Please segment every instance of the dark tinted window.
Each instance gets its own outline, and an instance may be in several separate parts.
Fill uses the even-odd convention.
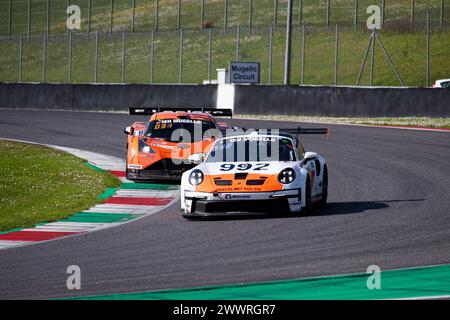
[[[184,138],[183,141],[186,142],[190,141],[195,142],[203,140],[204,135],[207,130],[211,129],[215,129],[215,124],[209,121],[202,120],[184,119],[168,119],[166,120],[158,120],[150,122],[147,129],[146,134],[147,137],[155,138],[159,138],[167,141],[174,142],[178,142],[181,135],[182,134]]]
[[[295,151],[292,140],[286,138],[270,137],[235,137],[218,141],[214,146],[206,162],[254,162],[277,161],[296,161]]]

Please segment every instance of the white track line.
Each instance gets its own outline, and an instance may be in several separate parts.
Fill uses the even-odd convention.
[[[6,240],[1,240],[0,243],[0,249],[16,246],[20,246],[21,245],[33,243],[33,242],[26,241],[22,241]]]
[[[133,214],[140,215],[153,213],[159,210],[161,206],[153,206],[133,205],[111,204],[104,204],[102,205],[98,205],[90,209],[83,211],[88,213],[92,212],[93,213],[101,213],[122,214]]]
[[[78,222],[71,222],[67,221],[69,222],[55,222],[46,224],[46,226],[56,226],[54,227],[62,226],[66,226],[74,228],[96,228],[100,227],[105,224],[103,223],[98,223]]]
[[[124,160],[118,158],[105,155],[93,152],[72,148],[56,146],[51,145],[52,148],[66,152],[81,158],[86,159],[90,163],[96,166],[105,170],[110,170],[119,171],[124,169],[126,164]]]
[[[92,231],[92,230],[103,226],[105,224],[100,224],[99,226],[95,227],[76,227],[60,225],[58,226],[47,226],[49,225],[36,226],[35,228],[29,229],[25,229],[22,231],[36,231],[57,232],[85,232]]]
[[[156,190],[158,191],[152,190],[138,190],[122,189],[117,191],[114,197],[131,198],[171,198],[175,196],[177,192],[164,190]]]
[[[450,295],[438,295],[436,296],[431,296],[413,297],[407,298],[391,299],[394,300],[434,300],[445,299],[449,299],[450,297]]]

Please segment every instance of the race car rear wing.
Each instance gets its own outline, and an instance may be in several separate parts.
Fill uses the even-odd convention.
[[[272,130],[276,130],[280,133],[285,133],[294,135],[305,134],[322,134],[329,135],[329,128],[303,128],[299,127],[294,129],[288,128],[289,129],[281,128],[270,128],[252,129],[250,130],[257,132],[263,131],[268,134],[270,134]],[[242,128],[240,129],[247,130],[247,128],[246,128]]]
[[[280,132],[284,132],[292,134],[324,134],[329,135],[329,128],[303,128],[299,127],[295,129],[287,129],[279,128]]]
[[[198,112],[207,113],[212,115],[216,117],[233,117],[232,109],[228,109],[206,108],[167,108],[163,107],[147,108],[129,107],[129,115],[143,115],[150,116],[156,113],[161,112],[167,111],[172,112],[177,112],[181,111],[186,112]]]
[[[296,136],[302,134],[315,135],[322,134],[327,136],[327,141],[329,138],[330,132],[330,128],[305,128],[299,127],[297,128],[289,128],[285,129],[285,128],[257,129],[251,129],[251,130],[259,133],[260,131],[264,131],[264,134],[266,134],[270,135],[272,132],[272,130],[276,130],[279,134],[285,134],[294,135]],[[245,128],[238,128],[241,130],[248,130]]]
[[[330,129],[328,128],[303,128],[299,127],[296,129],[280,129],[281,132],[286,132],[292,134],[298,135],[303,134],[314,134],[312,135],[322,134],[326,135],[327,142],[329,140],[330,136]]]

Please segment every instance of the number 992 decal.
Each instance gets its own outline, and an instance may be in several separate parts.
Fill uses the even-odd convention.
[[[238,165],[232,164],[222,164],[220,168],[221,171],[231,171],[235,169],[235,168],[239,171],[244,171],[251,170],[253,167],[253,170],[260,171],[267,170],[267,167],[271,166],[270,165],[269,163],[260,163],[254,164],[248,163],[244,163],[242,164],[236,164]]]

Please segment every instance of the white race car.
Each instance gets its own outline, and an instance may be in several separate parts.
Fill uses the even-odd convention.
[[[432,87],[435,88],[446,88],[450,89],[450,79],[443,79],[441,80],[436,80]]]
[[[328,189],[328,173],[325,159],[317,153],[305,151],[296,134],[328,134],[328,129],[298,129],[274,133],[272,129],[268,134],[262,130],[231,136],[217,140],[206,157],[200,154],[191,155],[190,160],[198,165],[182,175],[181,184],[181,213],[186,218],[220,216],[260,214],[277,214],[309,212],[314,204],[325,205],[327,201]]]

